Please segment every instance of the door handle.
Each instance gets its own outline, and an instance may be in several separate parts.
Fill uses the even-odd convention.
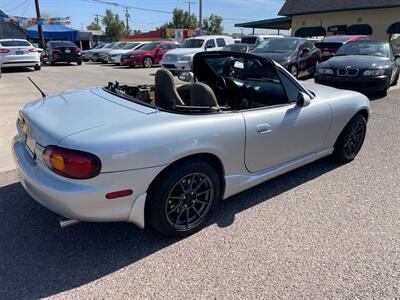
[[[260,124],[256,126],[256,129],[257,133],[262,134],[268,133],[272,131],[272,127],[268,124]]]

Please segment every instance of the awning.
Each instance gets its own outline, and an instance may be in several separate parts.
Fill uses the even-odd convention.
[[[396,22],[398,23],[393,23],[392,26],[391,24],[387,30],[387,33],[392,34],[400,34],[400,22]]]
[[[292,24],[292,18],[290,17],[281,17],[279,18],[269,19],[257,21],[242,23],[235,24],[235,27],[253,28],[272,29],[288,30],[291,28]]]
[[[302,27],[298,29],[295,33],[295,36],[298,37],[302,37],[304,38],[309,37],[326,36],[326,29],[320,26],[315,26],[317,27]]]
[[[354,24],[356,25],[352,25],[347,28],[346,33],[348,35],[371,35],[373,32],[372,28],[370,25],[366,24]]]
[[[78,31],[62,25],[54,25],[44,24],[42,26],[45,40],[66,40],[71,41],[75,43],[78,41]],[[29,38],[36,39],[40,38],[39,37],[37,24],[32,26],[25,29],[25,30]]]

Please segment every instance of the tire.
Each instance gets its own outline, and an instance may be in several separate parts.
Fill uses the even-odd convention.
[[[145,57],[143,60],[143,66],[146,68],[151,68],[153,65],[153,59],[150,57]]]
[[[334,160],[340,163],[346,163],[350,162],[355,159],[361,149],[366,136],[367,124],[366,118],[362,114],[357,114],[351,119],[341,133],[338,139],[335,144],[334,149],[332,156]]]
[[[289,69],[289,72],[296,78],[298,78],[299,74],[298,73],[298,69],[297,65],[291,65]]]
[[[35,65],[34,68],[35,71],[37,71],[41,70],[41,65]]]
[[[148,204],[146,207],[146,218],[149,225],[158,232],[164,235],[175,237],[180,237],[189,235],[201,229],[214,211],[221,196],[221,179],[215,169],[208,164],[201,161],[192,160],[178,165],[168,171],[152,185],[149,194]]]
[[[383,97],[382,98],[387,96],[388,94],[389,89],[391,85],[390,86],[390,81],[381,92],[380,90],[378,93],[377,93],[379,97]]]
[[[56,64],[54,63],[56,62],[52,61],[50,62],[51,66],[54,66]]]
[[[400,72],[399,72],[396,77],[392,84],[390,85],[392,86],[396,86],[398,83],[400,75]]]
[[[78,66],[82,65],[82,61],[78,61],[77,64]]]

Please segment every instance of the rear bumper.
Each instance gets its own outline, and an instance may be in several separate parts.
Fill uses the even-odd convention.
[[[385,89],[389,83],[390,79],[388,76],[370,77],[357,77],[353,78],[349,77],[338,77],[324,76],[319,74],[315,74],[315,83],[331,86],[336,88],[352,90],[363,92],[372,92],[381,91]]]
[[[92,179],[86,180],[73,180],[56,175],[40,163],[40,160],[32,159],[25,145],[17,136],[13,139],[12,149],[17,169],[17,173],[21,183],[27,192],[34,200],[55,213],[68,218],[80,221],[97,222],[109,222],[126,221],[135,223],[140,227],[144,227],[144,205],[135,205],[136,199],[145,198],[148,186],[163,167],[159,167],[112,173],[103,173]],[[110,200],[106,199],[105,195],[110,192],[123,190],[132,189],[134,193],[130,196]],[[137,211],[132,211],[133,207]]]
[[[37,65],[41,65],[40,59],[36,61],[8,61],[4,62],[1,64],[1,68],[14,67],[32,67]]]

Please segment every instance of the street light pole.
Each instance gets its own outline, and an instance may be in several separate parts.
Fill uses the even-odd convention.
[[[129,20],[130,16],[128,11],[128,7],[125,7],[125,11],[126,23],[126,32],[128,36],[129,34]]]
[[[202,28],[202,0],[199,0],[199,29],[201,32]]]
[[[41,17],[39,2],[39,0],[35,0],[36,13],[38,22],[37,24],[38,26],[39,44],[42,49],[46,48],[45,47],[45,42],[44,38],[42,25],[41,22],[42,22]]]

